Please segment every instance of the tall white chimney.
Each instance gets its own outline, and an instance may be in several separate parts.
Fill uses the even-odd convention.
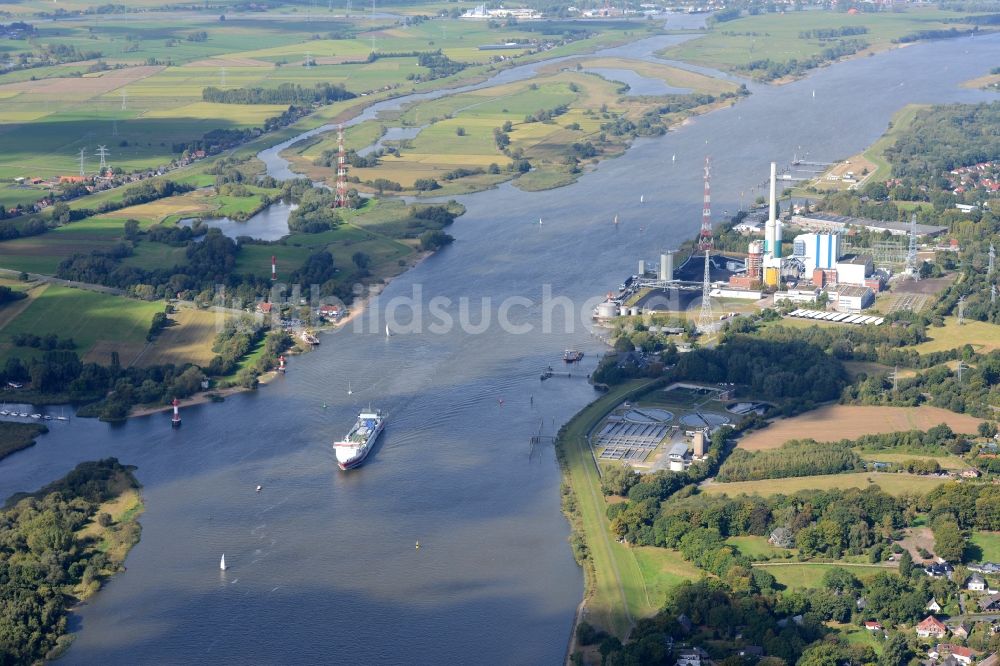
[[[778,256],[775,251],[776,231],[776,163],[771,162],[770,167],[769,214],[765,229],[765,255]]]

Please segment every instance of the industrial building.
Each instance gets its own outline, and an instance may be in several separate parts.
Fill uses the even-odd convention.
[[[792,216],[791,221],[792,225],[806,230],[822,232],[844,232],[850,227],[863,228],[873,232],[880,233],[887,230],[891,235],[904,236],[910,234],[910,224],[901,222],[881,221],[824,213],[809,213]],[[946,232],[948,228],[942,226],[916,224],[916,231],[918,236],[934,237]]]
[[[828,291],[831,302],[835,303],[837,311],[843,313],[858,313],[874,304],[875,298],[874,292],[870,287],[848,284],[833,285]]]
[[[812,275],[817,268],[824,269],[830,269],[834,268],[841,255],[841,235],[834,233],[811,233],[796,236],[793,241],[793,257],[802,263],[806,275]]]
[[[874,272],[873,258],[869,255],[849,255],[836,262],[837,279],[837,283],[841,284],[858,285],[865,285],[866,279],[872,276]]]
[[[775,302],[779,301],[786,300],[792,303],[811,303],[815,302],[821,292],[817,287],[812,289],[804,288],[802,289],[789,289],[784,292],[775,293]]]
[[[688,445],[684,442],[677,442],[671,446],[667,455],[669,462],[669,470],[677,472],[684,471],[689,462],[688,453]]]

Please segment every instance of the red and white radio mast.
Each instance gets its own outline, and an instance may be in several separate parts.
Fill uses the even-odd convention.
[[[704,170],[704,185],[703,206],[701,227],[699,235],[699,250],[705,251],[713,248],[713,235],[711,217],[710,170],[711,172],[710,157],[706,156]]]

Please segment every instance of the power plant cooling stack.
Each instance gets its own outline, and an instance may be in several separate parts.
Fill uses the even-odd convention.
[[[765,240],[764,251],[766,255],[777,257],[780,256],[780,249],[776,249],[776,163],[770,162],[769,201],[769,214],[765,229]]]

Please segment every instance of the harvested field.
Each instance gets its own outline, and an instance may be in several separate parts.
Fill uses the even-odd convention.
[[[190,309],[183,309],[169,317],[174,324],[164,329],[136,362],[140,366],[149,366],[167,364],[194,363],[203,367],[208,365],[215,355],[212,351],[212,344],[225,315],[209,311]]]
[[[241,57],[234,55],[232,56],[219,56],[196,61],[187,64],[183,67],[190,68],[207,68],[216,69],[220,67],[261,67],[271,69],[275,68],[274,63],[250,58]]]
[[[919,554],[918,548],[922,548],[931,553],[934,553],[934,540],[932,530],[927,527],[919,527],[905,529],[904,537],[899,543],[901,547],[909,551],[914,562],[918,564],[924,564],[933,562],[934,558],[926,559]]]
[[[122,366],[127,367],[131,365],[141,353],[145,347],[145,343],[137,341],[123,342],[112,340],[97,340],[87,353],[82,358],[83,362],[88,363],[92,362],[106,366],[111,365],[112,353],[117,352]]]
[[[134,82],[151,76],[165,69],[165,66],[142,66],[115,70],[110,70],[99,76],[62,78],[31,81],[23,81],[0,86],[0,91],[15,91],[65,97],[76,97],[88,99],[94,96],[104,94]]]
[[[739,447],[752,451],[777,448],[787,441],[794,439],[812,438],[818,441],[837,441],[841,439],[854,439],[867,434],[922,430],[945,423],[958,433],[974,433],[981,419],[930,406],[905,407],[829,405],[792,418],[772,421],[770,426],[740,440]]]

